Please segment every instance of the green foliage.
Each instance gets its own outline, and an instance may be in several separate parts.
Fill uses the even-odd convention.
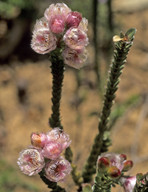
[[[25,189],[26,191],[33,192],[39,192],[39,190],[35,185],[28,183],[24,182],[22,179],[21,180],[17,174],[16,176],[16,172],[15,168],[10,165],[4,161],[2,160],[0,160],[0,191],[3,192],[14,192],[18,189]]]
[[[95,172],[95,164],[97,160],[98,155],[103,152],[106,151],[109,146],[108,144],[111,143],[109,138],[105,138],[105,140],[104,141],[104,136],[108,130],[108,123],[111,112],[111,107],[112,109],[113,102],[116,96],[115,94],[118,89],[119,79],[125,64],[128,53],[133,43],[134,35],[136,31],[135,29],[131,29],[127,31],[128,37],[125,34],[124,38],[115,42],[114,56],[113,59],[110,72],[109,71],[109,76],[107,84],[106,92],[104,96],[104,102],[102,111],[100,117],[100,119],[98,127],[99,133],[96,137],[86,164],[84,168],[83,175],[84,182],[89,182],[92,180],[92,176]]]
[[[97,176],[95,178],[95,182],[93,188],[93,192],[111,192],[111,187],[113,183],[112,179],[106,175],[101,173],[100,174],[98,170]]]

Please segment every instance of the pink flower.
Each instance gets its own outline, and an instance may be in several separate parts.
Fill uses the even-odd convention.
[[[121,177],[120,181],[124,188],[124,191],[127,192],[133,192],[134,190],[134,188],[136,184],[136,176],[131,176],[129,177]]]
[[[42,133],[38,134],[36,133],[32,133],[31,136],[31,144],[35,147],[43,148],[44,146],[47,142],[47,138],[46,134]]]
[[[78,26],[80,23],[82,19],[82,17],[80,13],[78,12],[70,12],[67,16],[66,23],[68,27],[68,28],[73,27],[78,27]]]
[[[53,16],[53,17],[58,15],[62,17],[63,17],[64,20],[66,20],[67,15],[70,11],[71,13],[71,10],[66,4],[62,3],[58,3],[56,4],[52,4],[49,6],[50,7],[46,9],[44,15],[47,20],[50,21],[51,17]]]
[[[49,144],[51,142],[55,142],[59,143],[62,147],[62,150],[66,149],[69,145],[70,145],[71,141],[68,134],[64,133],[61,129],[57,128],[52,129],[49,133],[48,131],[47,135]]]
[[[79,50],[69,49],[71,48],[66,48],[63,52],[63,56],[65,64],[66,64],[77,69],[80,69],[84,64],[87,58],[87,53],[86,49]]]
[[[62,157],[60,157],[60,158],[54,161],[51,161],[46,164],[45,169],[45,177],[51,181],[56,182],[63,181],[68,174],[70,174],[71,170],[72,170],[71,167],[70,163]]]
[[[114,177],[117,176],[117,177],[120,176],[122,171],[124,172],[129,170],[133,166],[133,162],[129,160],[126,160],[126,155],[122,154],[108,153],[104,153],[102,154],[98,157],[97,164],[99,170],[102,171],[107,172],[109,175]]]
[[[65,34],[63,38],[64,41],[67,46],[72,49],[82,49],[86,46],[88,45],[88,41],[87,34],[85,32],[78,28],[70,28]]]
[[[34,28],[31,44],[32,49],[36,52],[40,54],[43,54],[48,53],[55,49],[57,45],[56,46],[57,39],[55,35],[49,30],[48,22],[44,19],[46,18],[41,18],[43,19],[37,20],[37,21]]]
[[[43,168],[45,165],[44,159],[39,150],[33,148],[30,148],[26,149],[20,152],[20,155],[18,159],[17,163],[20,168],[21,171],[25,174],[30,176],[38,174]]]
[[[57,159],[57,157],[58,159],[62,151],[62,145],[56,141],[51,141],[51,142],[45,145],[42,151],[42,155],[46,158],[53,160]]]
[[[64,18],[60,15],[54,15],[56,16],[51,16],[49,23],[49,26],[52,32],[58,34],[63,32],[65,28],[65,22]]]

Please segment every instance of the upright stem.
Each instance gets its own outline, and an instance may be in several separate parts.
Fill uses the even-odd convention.
[[[49,119],[49,123],[52,128],[59,127],[59,128],[64,129],[63,128],[61,124],[60,106],[60,102],[61,98],[62,89],[64,74],[64,63],[62,59],[58,57],[53,54],[52,56],[51,54],[51,72],[53,76],[52,85],[52,113],[50,118]]]
[[[127,55],[132,44],[133,38],[135,33],[134,32],[135,29],[132,29],[128,31],[130,32],[129,37],[131,34],[130,41],[128,43],[125,41],[120,41],[115,44],[114,57],[112,63],[111,70],[109,73],[109,78],[107,84],[106,92],[104,96],[104,103],[100,118],[99,124],[98,127],[99,133],[96,137],[90,154],[88,158],[87,162],[84,168],[83,175],[84,182],[88,183],[89,182],[92,180],[92,176],[95,172],[96,171],[96,167],[95,167],[98,155],[102,152],[102,148],[106,143],[105,144],[106,140],[104,142],[103,140],[105,135],[108,130],[108,122],[111,111],[111,106],[112,108],[114,97],[115,99],[115,94],[118,88],[119,80],[120,75],[122,74],[122,70],[126,61]],[[132,37],[131,33],[134,35]]]
[[[51,67],[51,72],[53,76],[52,85],[52,113],[50,118],[49,119],[49,123],[52,128],[58,127],[62,129],[63,128],[61,124],[60,106],[60,102],[61,98],[62,87],[64,75],[64,65],[63,61],[60,57],[56,56],[59,54],[54,53],[50,55]],[[48,186],[48,188],[52,189],[52,192],[66,192],[65,189],[59,186],[58,186],[56,182],[52,182],[47,179],[44,175],[44,173],[43,171],[39,173],[40,177],[44,183]]]
[[[61,124],[60,105],[62,90],[64,75],[64,64],[63,59],[59,56],[58,58],[58,55],[60,55],[60,53],[56,53],[58,52],[54,53],[53,53],[50,58],[51,62],[51,72],[53,76],[52,85],[52,113],[50,118],[49,119],[49,123],[52,128],[58,127],[62,129],[63,129],[63,126]],[[70,147],[68,147],[65,152],[65,158],[71,163],[72,163],[72,159],[73,155],[72,151]],[[77,178],[74,173],[73,176],[73,177],[77,179]],[[59,187],[58,185],[57,187]],[[55,184],[54,185],[55,187]]]

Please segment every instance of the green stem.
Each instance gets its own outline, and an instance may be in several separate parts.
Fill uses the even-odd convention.
[[[136,29],[131,29],[125,34],[128,34],[130,38],[129,42],[125,41],[120,41],[115,44],[114,56],[111,67],[111,71],[109,73],[109,78],[107,84],[106,92],[104,96],[104,103],[100,118],[99,124],[98,127],[99,133],[96,137],[93,144],[91,152],[89,156],[82,175],[85,183],[91,182],[92,178],[92,175],[95,173],[96,169],[96,163],[98,155],[103,151],[102,148],[106,143],[106,141],[108,142],[109,141],[104,139],[105,136],[108,131],[108,123],[112,105],[115,98],[115,94],[118,88],[119,80],[120,75],[122,74],[122,70],[126,61],[127,55],[132,44],[133,38],[135,33],[132,31]]]
[[[49,180],[44,176],[43,172],[41,172],[39,173],[40,177],[45,184],[46,184],[49,189],[53,189],[52,190],[51,192],[66,192],[65,189],[57,185],[58,184]]]
[[[53,76],[52,87],[52,111],[51,118],[49,118],[49,123],[52,128],[58,127],[62,129],[63,128],[61,124],[60,106],[61,94],[62,90],[62,86],[64,75],[64,65],[63,61],[60,57],[56,56],[60,54],[57,54],[59,53],[53,52],[50,57],[51,63],[51,72]],[[52,182],[50,181],[45,177],[43,172],[41,172],[39,173],[40,177],[44,183],[48,186],[48,188],[52,189],[52,192],[67,192],[62,187],[58,186],[56,182]]]
[[[60,106],[60,105],[62,90],[64,75],[64,64],[63,59],[57,56],[58,55],[60,55],[60,52],[53,52],[50,57],[51,63],[51,72],[53,76],[52,85],[52,113],[50,118],[49,119],[49,123],[52,128],[58,127],[62,129],[63,129],[63,126],[61,124]],[[65,152],[65,157],[71,164],[72,162],[72,158],[73,156],[72,151],[70,147],[68,147]],[[75,178],[77,178],[77,175],[76,177],[74,173],[73,176]]]
[[[58,127],[62,129],[63,129],[62,125],[61,124],[60,105],[61,95],[62,91],[62,87],[64,75],[64,63],[62,59],[58,57],[57,58],[57,54],[52,54],[50,60],[51,58],[51,72],[53,76],[52,87],[52,112],[50,120],[49,118],[49,123],[52,128]]]

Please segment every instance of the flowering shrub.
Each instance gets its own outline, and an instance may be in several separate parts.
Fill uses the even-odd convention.
[[[53,76],[52,87],[52,113],[49,119],[49,124],[52,130],[46,133],[31,133],[31,146],[21,152],[17,162],[20,169],[23,173],[30,176],[38,174],[45,184],[54,192],[66,192],[66,190],[58,185],[57,182],[64,181],[66,176],[71,173],[73,180],[77,186],[77,192],[111,192],[111,187],[118,184],[123,187],[125,192],[143,192],[148,190],[148,183],[147,174],[143,175],[139,174],[136,176],[128,176],[124,174],[133,167],[133,163],[131,160],[127,160],[126,154],[107,153],[108,149],[111,144],[110,131],[108,124],[108,120],[119,83],[119,78],[122,73],[130,47],[132,46],[136,30],[133,28],[129,29],[125,34],[121,33],[120,36],[116,35],[112,38],[115,46],[113,59],[105,93],[103,106],[98,127],[98,132],[86,163],[85,164],[82,173],[78,172],[76,165],[73,164],[72,159],[73,154],[70,145],[71,141],[68,134],[63,131],[63,127],[61,123],[60,106],[65,64],[78,69],[82,67],[87,58],[87,54],[86,47],[88,44],[87,30],[88,22],[80,13],[71,11],[69,7],[63,3],[57,3],[49,6],[44,13],[44,17],[38,20],[35,25],[32,38],[31,46],[33,50],[40,54],[49,54],[51,63],[51,72]],[[92,187],[93,175],[96,173],[95,179]],[[62,156],[64,151],[65,158]]]

